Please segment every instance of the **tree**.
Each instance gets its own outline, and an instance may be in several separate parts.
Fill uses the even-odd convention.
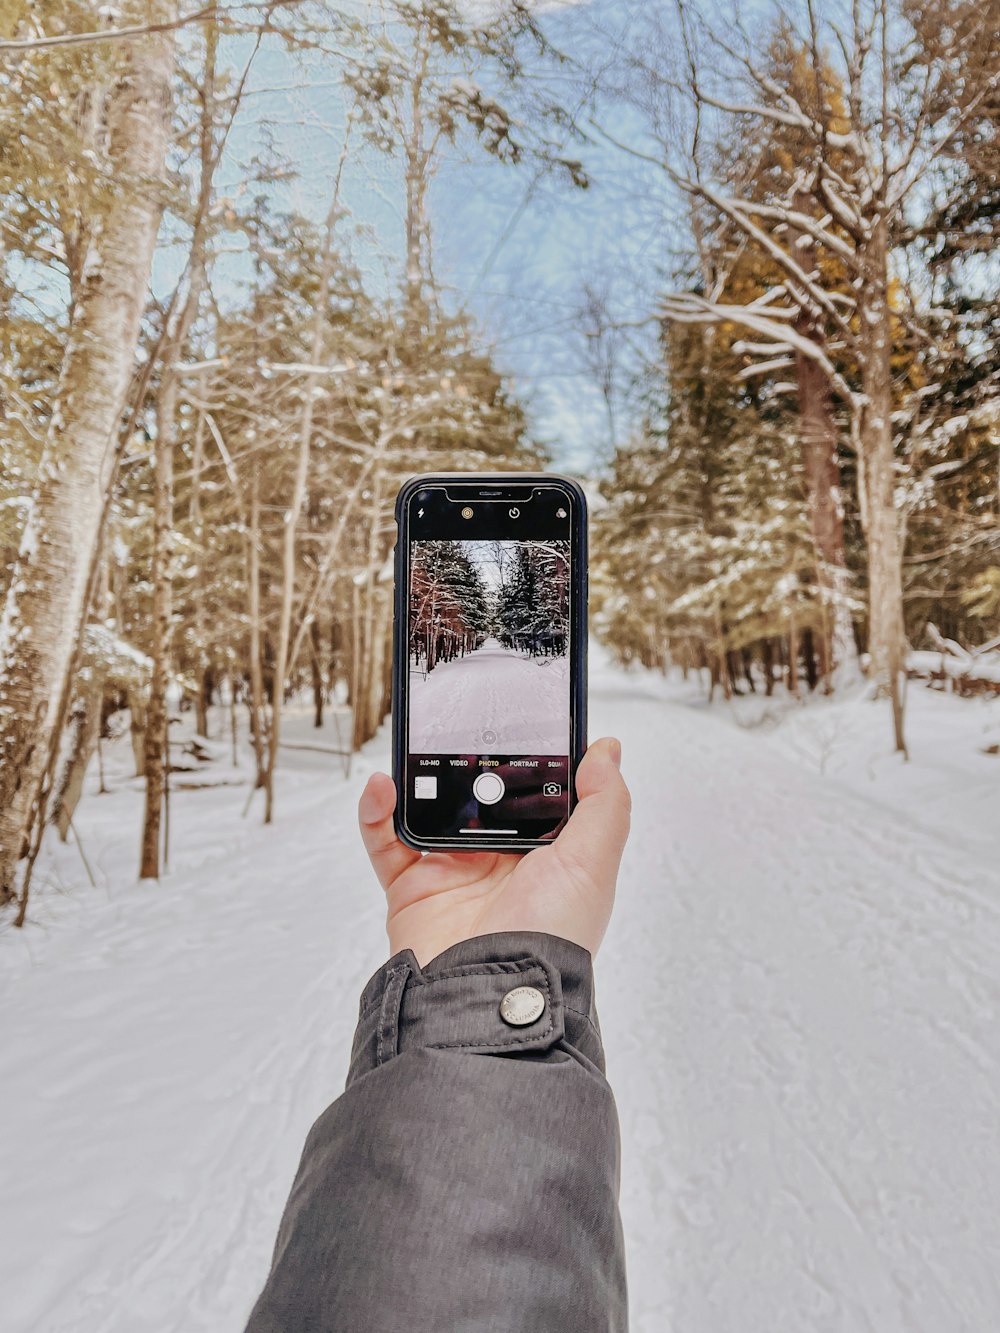
[[[96,113],[104,142],[99,168],[107,191],[101,207],[87,212],[66,351],[14,576],[6,597],[0,637],[0,892],[8,896],[15,892],[15,866],[25,847],[68,689],[68,672],[88,600],[91,561],[102,517],[109,465],[131,376],[162,201],[160,186],[166,154],[174,41],[170,31],[144,35],[117,48],[113,80]],[[176,6],[163,0],[154,12],[168,20],[176,15]],[[148,19],[150,6],[130,5],[125,13]]]
[[[604,489],[606,504],[595,514],[596,623],[621,660],[664,669],[670,661],[709,671],[712,690],[719,687],[728,698],[745,678],[754,689],[749,659],[757,653],[769,693],[778,661],[787,663],[790,684],[796,688],[800,658],[813,684],[822,675],[810,649],[821,642],[827,613],[822,576],[823,560],[813,543],[794,406],[787,394],[769,392],[760,375],[741,381],[738,371],[742,361],[733,327],[665,324],[662,339],[665,367],[650,369],[646,419],[637,438],[617,452]]]
[[[644,75],[675,108],[654,127],[655,151],[645,155],[662,166],[675,186],[777,266],[782,280],[763,297],[744,304],[723,301],[717,293],[695,290],[675,292],[663,305],[664,313],[676,321],[739,323],[754,334],[769,355],[798,354],[819,366],[849,414],[851,444],[857,460],[860,510],[867,545],[870,673],[877,689],[891,696],[896,748],[905,750],[901,680],[904,644],[900,530],[896,513],[893,361],[895,323],[919,327],[920,311],[910,292],[891,283],[891,256],[910,226],[906,213],[916,191],[996,86],[996,70],[975,94],[957,106],[947,98],[957,66],[976,40],[978,24],[958,33],[933,65],[914,75],[915,37],[905,15],[884,0],[858,2],[845,23],[821,17],[807,0],[805,31],[800,33],[789,10],[780,10],[782,24],[806,55],[813,94],[807,98],[760,53],[739,21],[724,29],[711,19],[678,4],[678,26],[686,63],[680,73],[652,69],[642,56]],[[716,139],[734,131],[765,142],[769,133],[793,131],[801,145],[792,170],[777,175],[765,200],[743,182],[719,175],[707,155],[713,138],[708,126],[716,126]],[[849,279],[849,297],[831,290],[823,275],[822,256],[839,266]],[[826,95],[835,51],[837,77],[844,90],[842,108]]]
[[[569,633],[569,542],[556,540],[519,542],[514,545],[510,560],[505,563],[497,604],[497,627],[501,641],[507,646],[538,656],[562,656],[566,652]]]
[[[493,609],[480,571],[459,541],[421,541],[413,544],[411,560],[409,651],[411,661],[428,674],[442,661],[451,661],[481,646],[491,626]]]

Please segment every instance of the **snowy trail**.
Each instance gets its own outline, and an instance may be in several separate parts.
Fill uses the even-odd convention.
[[[1000,733],[1000,709],[916,693],[910,729],[915,761],[905,770],[883,754],[887,725],[880,708],[849,704],[800,710],[777,726],[743,730],[725,710],[707,708],[690,688],[598,667],[592,682],[592,734],[619,733],[636,812],[614,919],[597,964],[600,1014],[623,1132],[623,1214],[628,1245],[632,1328],[640,1333],[986,1333],[1000,1326],[1000,1277],[995,1238],[1000,1158],[995,1146],[1000,1069],[996,960],[1000,949],[1000,761],[978,751]],[[0,1133],[7,1148],[0,1171],[0,1276],[6,1333],[239,1333],[266,1267],[278,1217],[308,1125],[342,1086],[359,988],[385,956],[381,899],[355,843],[353,801],[368,772],[385,761],[377,743],[346,782],[317,756],[298,754],[280,789],[277,828],[238,818],[244,793],[227,789],[176,794],[177,853],[172,877],[158,890],[133,884],[140,795],[130,787],[84,803],[77,820],[102,888],[84,888],[75,851],[59,847],[44,868],[54,888],[39,897],[34,930],[0,936],[5,1037],[0,1056]]]
[[[628,853],[616,915],[598,963],[611,1078],[623,1110],[625,1227],[629,1235],[635,1327],[715,1333],[842,1329],[898,1333],[983,1330],[1000,1326],[1000,1285],[991,1222],[1000,1188],[995,1114],[1000,1083],[996,966],[1000,934],[1000,837],[977,856],[922,826],[920,819],[796,764],[768,736],[740,734],[725,717],[691,701],[670,701],[657,749],[644,740],[657,689],[643,708],[638,684],[633,707],[608,709],[604,716],[623,730],[639,830],[662,829],[658,840],[640,833]],[[635,976],[642,977],[642,1018],[636,1013]],[[862,705],[857,722],[885,725]],[[986,766],[983,785],[1000,777]],[[658,1052],[651,1068],[642,1048]]]
[[[505,648],[497,639],[489,638],[474,652],[452,662],[439,663],[426,677],[415,668],[410,674],[409,746],[412,753],[467,753],[471,746],[477,753],[502,754],[566,755],[569,750],[569,707],[568,659],[564,657],[533,658]],[[496,739],[489,739],[482,733],[492,733]]]

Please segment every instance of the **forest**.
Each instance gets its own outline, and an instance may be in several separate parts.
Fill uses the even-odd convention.
[[[392,502],[401,480],[425,469],[520,470],[573,463],[593,498],[593,628],[621,663],[702,672],[712,693],[836,691],[861,678],[887,703],[895,749],[906,753],[905,684],[909,673],[995,693],[1000,605],[1000,398],[996,261],[1000,11],[995,0],[866,0],[827,18],[808,0],[730,22],[714,4],[536,6],[498,1],[487,13],[453,0],[394,0],[354,8],[304,0],[186,6],[177,0],[133,0],[110,9],[67,0],[41,14],[26,0],[7,0],[0,11],[3,209],[0,218],[0,535],[4,608],[0,646],[0,894],[23,923],[33,868],[47,830],[68,838],[87,772],[103,742],[127,729],[144,792],[139,876],[161,875],[175,720],[193,711],[198,735],[244,725],[261,818],[275,818],[287,703],[309,697],[319,729],[331,709],[347,717],[349,751],[375,736],[390,707]],[[475,302],[437,274],[442,182],[457,161],[520,193],[518,209],[611,210],[605,255],[624,254],[652,211],[649,264],[580,269],[560,338],[576,386],[555,416],[519,387]],[[281,79],[323,87],[323,136],[334,147],[318,175],[280,132]],[[490,615],[474,596],[460,621],[420,649],[427,664],[475,646]],[[607,422],[587,456],[571,455],[573,402]],[[365,214],[375,193],[395,200],[391,246],[383,245]],[[523,645],[551,631],[511,617],[505,641]],[[537,571],[527,555],[516,577],[532,589]]]
[[[280,1220],[310,1128],[345,1088],[361,993],[395,947],[380,879],[411,871],[445,927],[453,902],[477,929],[558,930],[575,958],[599,848],[622,821],[605,798],[623,779],[632,798],[621,866],[603,870],[615,902],[594,965],[551,973],[607,1059],[548,1051],[471,1057],[530,1077],[581,1078],[618,1130],[614,1178],[628,1273],[631,1333],[989,1333],[1000,1328],[1000,0],[0,0],[0,1301],[3,1333],[242,1333],[274,1255]],[[513,855],[434,853],[420,861],[395,841],[386,805],[377,828],[377,874],[358,831],[366,792],[390,798],[395,499],[415,475],[555,471],[587,495],[590,587],[586,716],[570,711],[570,584],[565,542],[415,542],[409,624],[410,752],[428,777],[488,764],[509,774],[510,811],[563,809],[577,779],[566,757],[578,729],[617,739],[575,784],[574,833],[515,861]],[[461,1132],[481,1132],[466,1052],[417,1061],[460,1091]],[[404,1016],[405,1042],[423,1010],[407,955],[386,993]],[[536,1238],[551,1212],[550,1179],[510,1235]],[[537,912],[547,868],[562,865],[559,917]],[[495,884],[509,914],[478,915]]]
[[[412,545],[410,585],[410,660],[426,675],[441,662],[449,662],[481,647],[487,637],[494,637],[505,649],[537,657],[566,655],[569,631],[569,542],[561,541],[420,541]]]

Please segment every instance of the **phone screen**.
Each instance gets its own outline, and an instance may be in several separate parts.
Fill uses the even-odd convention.
[[[557,485],[535,485],[517,500],[482,500],[479,487],[453,484],[419,491],[410,498],[407,531],[407,634],[405,815],[408,829],[420,838],[475,842],[476,836],[536,840],[554,837],[568,817],[572,720],[573,533],[575,496]]]

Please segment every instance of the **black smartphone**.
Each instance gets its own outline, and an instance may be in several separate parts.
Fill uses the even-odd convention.
[[[396,828],[401,840],[418,849],[523,851],[552,841],[564,825],[575,803],[575,770],[586,747],[587,519],[585,495],[575,482],[555,475],[457,475],[422,476],[406,483],[397,496],[393,697],[393,773],[397,788]]]

